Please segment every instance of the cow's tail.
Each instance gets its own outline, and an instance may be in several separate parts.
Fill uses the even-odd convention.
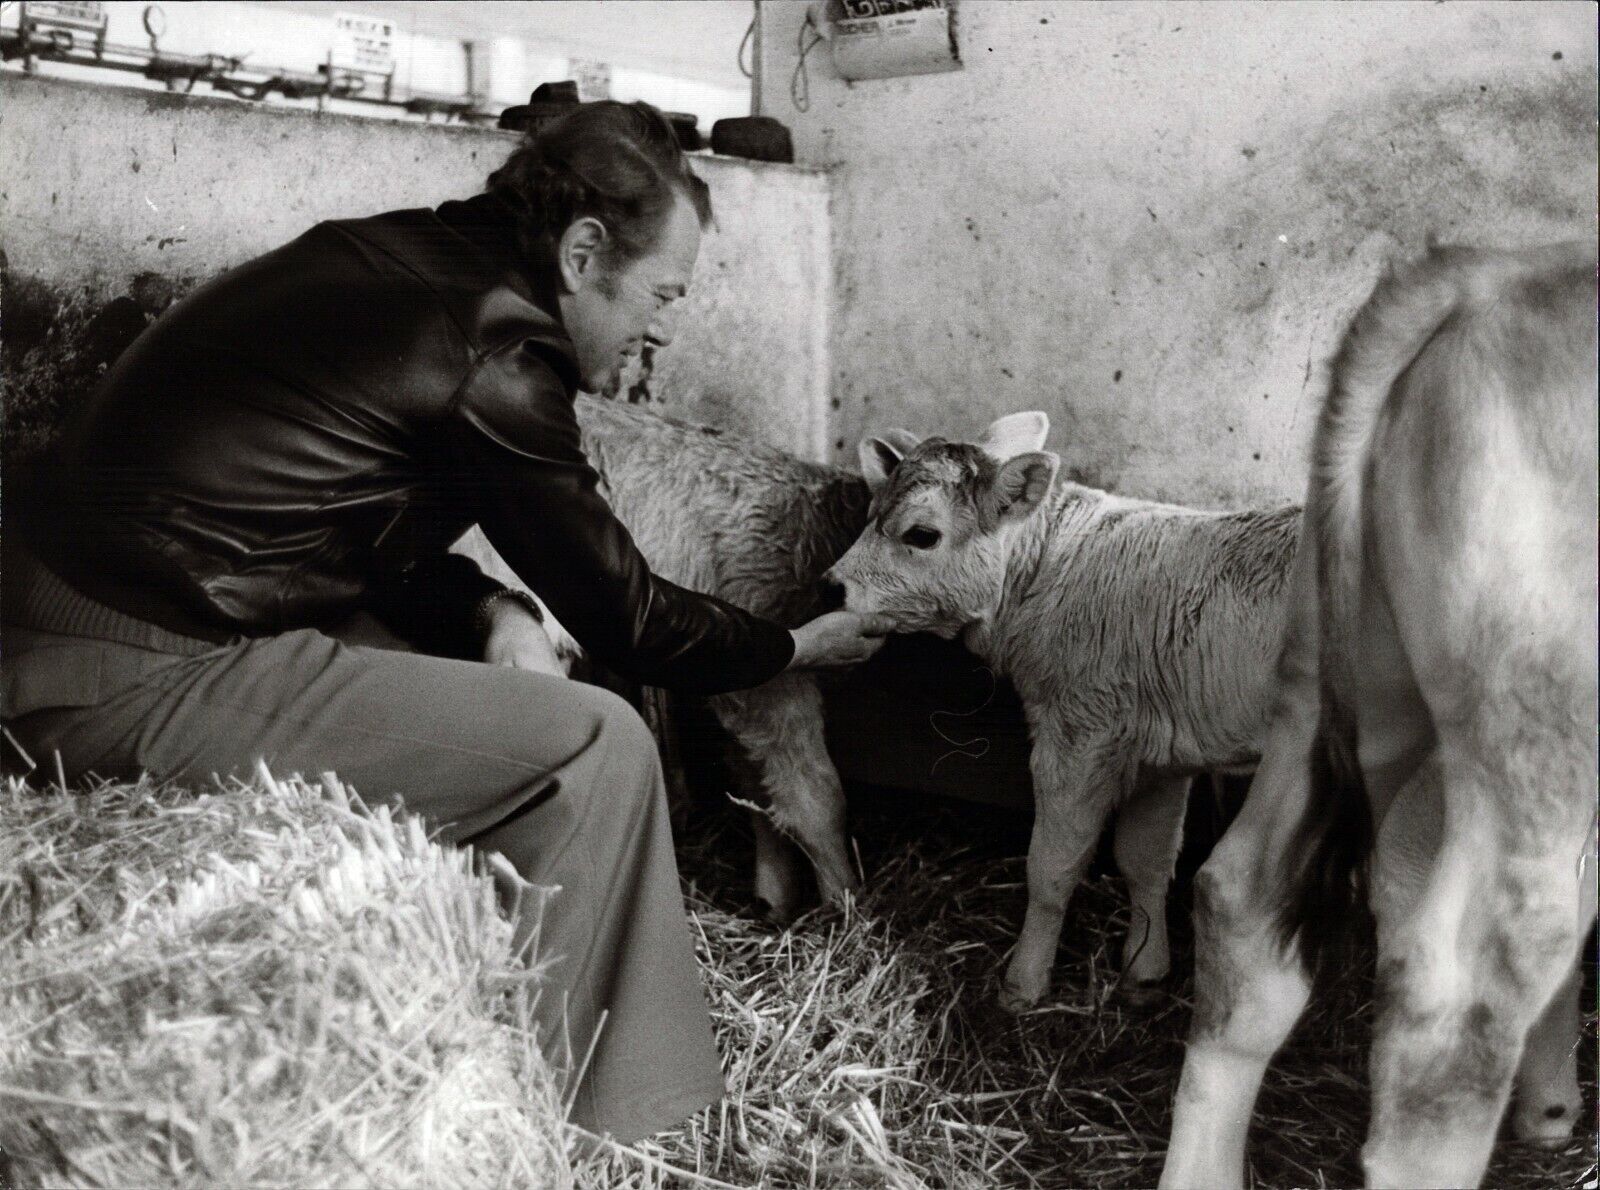
[[[1457,251],[1435,249],[1418,263],[1387,272],[1352,322],[1331,367],[1328,396],[1316,430],[1306,508],[1306,532],[1316,547],[1319,602],[1321,707],[1318,739],[1311,755],[1311,800],[1295,844],[1286,855],[1288,894],[1278,922],[1284,942],[1297,942],[1310,969],[1318,970],[1343,948],[1355,923],[1363,920],[1365,866],[1373,843],[1373,824],[1358,762],[1354,673],[1367,519],[1364,503],[1373,438],[1400,378],[1457,309],[1463,296],[1451,263]]]

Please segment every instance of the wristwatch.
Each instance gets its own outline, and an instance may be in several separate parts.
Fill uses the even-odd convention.
[[[505,587],[488,594],[479,599],[474,608],[472,620],[475,633],[479,641],[486,641],[492,625],[493,610],[498,603],[508,599],[518,603],[528,611],[536,623],[544,624],[544,616],[538,601],[528,592],[514,588]]]

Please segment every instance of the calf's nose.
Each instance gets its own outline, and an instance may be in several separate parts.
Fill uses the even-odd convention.
[[[821,577],[818,583],[819,594],[824,611],[840,610],[844,607],[846,592],[844,584],[835,579],[831,571]]]

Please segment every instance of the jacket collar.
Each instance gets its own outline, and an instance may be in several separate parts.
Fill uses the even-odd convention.
[[[435,209],[435,213],[445,224],[494,258],[504,262],[508,272],[515,275],[525,296],[560,325],[562,320],[558,299],[559,285],[552,262],[530,259],[521,244],[516,209],[509,200],[494,192],[484,192],[467,199],[446,202]]]
[[[518,294],[535,306],[550,320],[552,332],[542,338],[546,345],[557,349],[565,367],[562,379],[571,392],[579,386],[576,355],[565,328],[558,299],[560,289],[553,262],[530,259],[521,244],[516,209],[508,199],[494,192],[484,192],[467,199],[446,202],[435,209],[435,214],[445,225],[504,266],[507,280]]]

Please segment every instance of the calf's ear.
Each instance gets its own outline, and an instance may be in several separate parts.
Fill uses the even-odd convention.
[[[985,518],[991,525],[1024,520],[1039,508],[1048,494],[1059,467],[1059,457],[1052,453],[1035,451],[1016,455],[1003,464],[983,494],[983,511],[987,514]]]
[[[990,425],[978,445],[989,455],[1002,462],[1023,453],[1041,451],[1048,436],[1049,420],[1045,413],[1036,411],[1016,413],[999,418]]]
[[[923,440],[922,436],[907,429],[901,428],[894,428],[883,432],[881,438],[890,445],[903,457],[911,453]]]
[[[903,457],[919,443],[920,439],[908,430],[895,429],[885,432],[882,436],[864,439],[858,446],[858,455],[862,474],[872,491],[876,492],[885,483]]]

